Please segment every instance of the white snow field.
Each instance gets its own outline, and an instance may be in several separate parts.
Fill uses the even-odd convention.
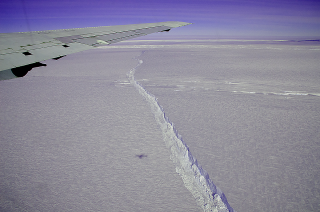
[[[174,165],[170,159],[170,150],[166,147],[159,129],[149,106],[135,88],[128,82],[126,74],[138,63],[133,57],[140,55],[140,51],[121,51],[98,50],[71,55],[58,61],[48,61],[48,67],[32,71],[28,77],[0,82],[1,123],[0,146],[0,211],[157,211],[202,211],[195,201],[191,193],[186,189],[180,176],[176,173]]]
[[[57,61],[45,61],[49,66],[34,69],[24,78],[0,82],[0,211],[229,211],[320,211],[320,112],[320,46],[317,41],[305,41],[301,42],[285,41],[199,40],[132,40],[90,51],[70,55]]]
[[[194,156],[208,173],[213,183],[223,191],[235,211],[320,211],[320,68],[320,42],[258,41],[217,41],[178,41],[158,49],[151,48],[139,58],[145,62],[138,69],[135,76],[137,81],[147,90],[158,98],[159,103],[186,143]]]

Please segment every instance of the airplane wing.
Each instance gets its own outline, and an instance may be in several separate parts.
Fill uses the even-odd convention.
[[[164,22],[140,24],[96,27],[80,28],[56,30],[40,31],[13,33],[0,33],[0,80],[8,79],[25,76],[32,68],[46,65],[39,62],[50,59],[58,59],[66,55],[94,48],[99,46],[106,45],[157,32],[161,32],[168,31],[173,28],[184,26],[191,23],[182,22],[168,21],[169,22]]]

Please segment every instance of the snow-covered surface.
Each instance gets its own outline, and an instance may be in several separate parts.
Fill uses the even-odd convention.
[[[228,202],[235,211],[317,211],[320,207],[320,137],[319,128],[320,124],[319,45],[285,41],[256,41],[173,40],[169,41],[129,41],[99,49],[71,55],[56,61],[47,61],[48,66],[35,69],[24,78],[0,82],[0,133],[0,209],[6,211],[116,211],[196,211],[216,209],[219,204],[222,212]],[[218,193],[215,200],[206,198],[203,191],[213,194]]]
[[[171,155],[170,157],[176,166],[176,171],[181,177],[185,186],[192,194],[196,200],[198,205],[205,211],[219,211],[223,212],[228,211],[233,211],[233,210],[228,203],[226,198],[219,188],[214,185],[209,176],[202,168],[197,161],[192,155],[186,143],[182,139],[166,115],[163,109],[157,101],[156,97],[151,94],[135,81],[134,76],[136,69],[144,62],[138,58],[139,64],[128,73],[128,78],[130,82],[146,100],[150,105],[156,121],[161,129],[166,146],[171,150]]]
[[[58,61],[48,61],[48,67],[34,71],[24,78],[0,82],[1,121],[0,146],[0,211],[156,211],[201,211],[190,192],[186,189],[170,158],[170,150],[166,148],[161,132],[148,105],[133,86],[121,83],[127,79],[126,75],[138,62],[132,58],[139,55],[141,51],[131,52],[112,52],[104,50],[98,50],[69,56]]]
[[[144,62],[135,75],[136,80],[147,90],[158,98],[159,104],[163,106],[165,113],[189,147],[193,155],[208,173],[213,183],[223,191],[232,207],[238,211],[319,211],[320,205],[320,101],[319,97],[320,89],[320,56],[319,45],[305,45],[294,43],[269,44],[261,43],[248,45],[208,43],[206,48],[183,48],[183,43],[175,44],[177,48],[170,47],[147,50],[140,58]]]

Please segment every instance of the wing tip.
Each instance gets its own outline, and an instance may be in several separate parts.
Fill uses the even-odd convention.
[[[164,25],[170,27],[177,28],[175,27],[180,27],[192,24],[194,23],[183,22],[175,21],[169,21],[167,22],[163,22]]]

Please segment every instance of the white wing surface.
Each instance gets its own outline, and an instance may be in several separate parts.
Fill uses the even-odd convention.
[[[182,22],[168,21],[169,22],[164,22],[140,24],[96,27],[80,28],[56,30],[40,31],[13,33],[0,33],[0,80],[8,79],[25,76],[32,68],[46,65],[39,62],[50,59],[57,59],[66,55],[94,48],[99,46],[106,45],[157,32],[161,32],[168,31],[173,28],[184,26],[191,23]]]

